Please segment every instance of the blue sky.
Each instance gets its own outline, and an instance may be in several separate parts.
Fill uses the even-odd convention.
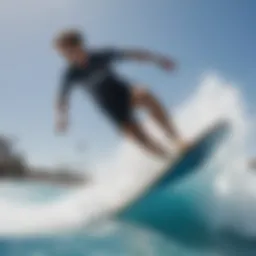
[[[20,0],[18,6],[15,0],[3,0],[0,4],[0,20],[1,38],[0,61],[1,72],[0,81],[0,113],[1,121],[0,132],[20,137],[20,145],[30,157],[31,162],[47,164],[65,159],[71,160],[75,159],[74,147],[78,141],[84,141],[88,146],[87,158],[91,158],[97,154],[103,154],[118,141],[118,137],[107,120],[98,113],[94,111],[91,105],[81,93],[75,92],[72,98],[72,122],[69,134],[65,137],[56,137],[53,131],[53,100],[59,80],[59,73],[63,66],[62,60],[57,56],[51,47],[51,41],[55,33],[60,29],[77,26],[87,33],[90,45],[115,45],[123,47],[135,46],[144,47],[172,56],[179,61],[179,72],[173,75],[164,73],[150,66],[142,66],[135,63],[122,64],[119,69],[122,73],[133,81],[140,82],[151,87],[169,108],[186,99],[194,89],[202,72],[210,70],[216,70],[238,85],[248,103],[248,112],[255,112],[255,107],[256,39],[255,27],[256,21],[256,2],[252,0],[134,0],[127,1],[119,0],[53,0],[38,1],[30,0]]]

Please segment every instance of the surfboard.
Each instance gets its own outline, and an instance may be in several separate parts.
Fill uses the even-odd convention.
[[[166,231],[168,225],[164,222],[168,221],[168,212],[172,211],[168,207],[168,196],[171,192],[170,189],[175,182],[182,181],[183,178],[193,174],[201,168],[211,157],[223,140],[228,136],[229,126],[226,122],[218,122],[208,129],[195,139],[193,144],[174,161],[170,163],[161,176],[156,178],[142,193],[132,200],[119,211],[116,216],[119,220],[154,228],[160,231]]]
[[[197,138],[187,150],[181,154],[175,162],[171,163],[166,173],[161,178],[159,182],[160,186],[165,186],[191,173],[201,165],[205,163],[216,149],[216,148],[228,133],[229,127],[227,123],[223,122],[219,122],[210,128],[209,128]],[[155,186],[159,184],[156,182]]]

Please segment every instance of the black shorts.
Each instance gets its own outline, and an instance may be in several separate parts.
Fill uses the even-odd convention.
[[[105,114],[117,125],[121,127],[131,122],[133,118],[132,103],[131,105],[132,97],[132,89],[129,83],[113,78],[109,78],[102,82],[98,88],[95,94],[96,100],[99,105]]]

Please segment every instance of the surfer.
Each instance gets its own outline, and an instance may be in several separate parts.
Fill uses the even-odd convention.
[[[134,114],[134,110],[141,107],[146,109],[163,129],[168,137],[173,139],[180,150],[186,149],[186,144],[178,133],[173,124],[169,119],[167,114],[162,105],[151,92],[139,86],[131,84],[114,73],[111,64],[116,61],[127,60],[148,61],[167,71],[172,71],[175,67],[175,63],[171,60],[164,56],[147,51],[134,49],[130,50],[121,50],[112,48],[97,50],[89,49],[82,33],[76,30],[66,30],[57,35],[54,41],[54,46],[60,55],[67,61],[68,65],[62,77],[60,88],[57,95],[56,114],[56,128],[57,132],[66,132],[68,125],[69,95],[75,84],[79,83],[93,98],[99,107],[112,121],[124,135],[133,139],[149,151],[162,157],[168,157],[169,154],[144,131]]]

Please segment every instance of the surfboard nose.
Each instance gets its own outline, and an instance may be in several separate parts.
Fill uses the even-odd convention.
[[[216,124],[210,128],[202,135],[196,141],[192,147],[190,147],[188,151],[172,166],[170,168],[162,178],[158,186],[167,186],[170,182],[174,182],[179,179],[188,174],[193,172],[195,169],[199,169],[200,166],[205,163],[216,149],[219,144],[228,134],[230,130],[230,124],[226,121],[221,121]]]

